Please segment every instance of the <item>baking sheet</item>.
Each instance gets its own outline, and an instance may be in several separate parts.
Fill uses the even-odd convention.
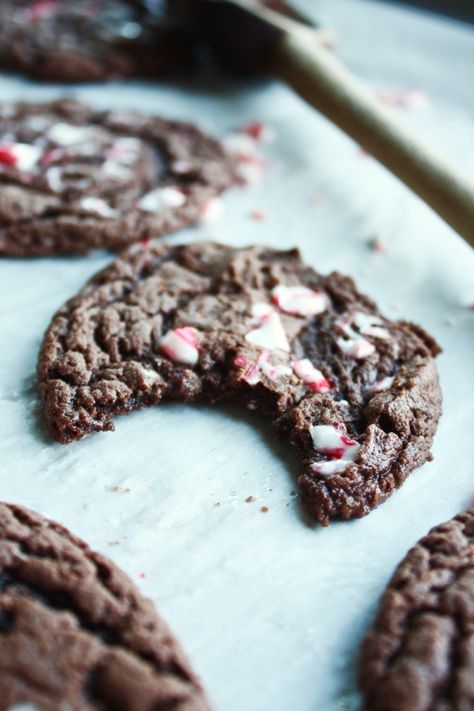
[[[35,361],[42,335],[54,311],[94,273],[110,261],[110,254],[96,253],[84,258],[0,261],[0,498],[26,505],[63,523],[125,569],[156,605],[178,634],[218,711],[346,711],[359,708],[354,673],[358,644],[374,612],[378,596],[401,556],[431,526],[452,516],[468,504],[473,493],[473,407],[474,297],[474,255],[471,249],[395,179],[279,83],[230,84],[214,79],[201,86],[157,86],[136,82],[104,86],[48,87],[0,76],[0,100],[43,99],[67,93],[106,107],[130,107],[198,121],[218,134],[255,118],[268,122],[277,131],[274,143],[265,148],[270,164],[264,184],[248,190],[234,190],[225,197],[226,213],[220,224],[180,232],[172,242],[213,237],[237,246],[257,242],[284,248],[298,244],[307,260],[324,273],[336,268],[355,276],[361,288],[374,297],[388,316],[417,320],[436,336],[445,351],[439,359],[445,411],[434,446],[434,461],[413,474],[399,492],[366,519],[319,529],[307,525],[294,494],[298,467],[290,451],[255,417],[233,408],[168,405],[116,420],[116,433],[101,434],[67,447],[51,443],[42,427],[34,380]],[[362,78],[394,99],[405,89],[421,89],[414,106],[395,109],[408,124],[471,174],[474,168],[473,74],[474,39],[467,27],[387,5],[343,0],[308,1],[299,5],[338,30],[338,52]],[[389,251],[381,254],[370,248],[370,240],[378,235]],[[254,221],[252,211],[265,211],[266,221]]]

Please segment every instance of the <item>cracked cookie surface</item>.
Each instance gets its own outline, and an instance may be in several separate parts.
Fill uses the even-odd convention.
[[[363,643],[360,667],[360,682],[365,698],[365,708],[369,711],[467,711],[474,708],[474,507],[448,522],[435,527],[411,549],[397,569],[382,598],[375,623]]]
[[[50,103],[5,105],[0,107],[0,254],[14,256],[36,256],[66,253],[83,253],[94,248],[117,250],[139,240],[157,237],[196,222],[216,196],[233,182],[232,167],[220,144],[191,125],[125,111],[100,111],[77,101],[64,100]]]
[[[372,301],[358,292],[352,280],[337,273],[323,277],[304,264],[296,250],[285,252],[262,247],[235,249],[211,242],[184,246],[134,246],[93,279],[56,314],[46,334],[39,357],[38,370],[39,387],[51,433],[59,442],[68,443],[97,431],[113,429],[113,417],[166,400],[217,402],[234,401],[267,417],[294,446],[304,469],[300,481],[303,502],[311,514],[325,526],[331,518],[351,518],[365,515],[399,487],[410,472],[430,458],[430,448],[441,410],[441,397],[434,357],[439,351],[435,341],[416,325],[384,318]]]
[[[38,711],[88,711],[109,709],[128,711],[158,711],[172,708],[181,711],[204,711],[209,708],[199,684],[167,626],[158,616],[151,601],[142,597],[130,579],[109,560],[96,553],[62,526],[26,509],[0,502],[0,711],[7,711],[21,704],[33,704]]]
[[[155,76],[190,59],[190,39],[173,21],[168,10],[173,3],[161,0],[2,0],[0,7],[0,63],[4,69],[19,71],[48,81],[94,81],[134,75]]]

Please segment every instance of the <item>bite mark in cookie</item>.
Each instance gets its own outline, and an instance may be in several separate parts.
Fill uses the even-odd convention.
[[[213,213],[212,200],[233,181],[233,167],[218,143],[191,125],[122,111],[103,112],[74,101],[60,101],[47,104],[22,104],[0,107],[0,254],[16,256],[35,256],[73,252],[83,253],[93,248],[119,249],[137,241],[159,236],[197,222]]]
[[[363,643],[359,677],[367,711],[467,711],[474,707],[474,510],[470,508],[447,523],[435,527],[412,548],[398,567],[382,598],[374,625]]]
[[[430,448],[441,410],[441,398],[435,361],[439,347],[421,328],[403,321],[392,322],[382,316],[373,302],[358,292],[352,280],[335,272],[324,278],[302,262],[297,251],[282,252],[262,247],[235,249],[214,243],[182,246],[133,247],[94,279],[55,316],[43,342],[38,365],[39,387],[50,429],[55,439],[66,444],[96,431],[113,429],[113,417],[166,400],[236,402],[267,417],[295,447],[304,471],[300,478],[303,502],[314,517],[325,526],[331,518],[351,518],[365,515],[401,485],[411,471],[430,458]],[[341,349],[340,339],[360,346]]]
[[[90,550],[86,544],[61,526],[19,506],[0,503],[0,711],[8,711],[13,708],[35,708],[42,711],[56,711],[60,709],[114,709],[126,711],[163,710],[172,708],[178,711],[204,711],[209,708],[199,683],[190,668],[170,630],[157,614],[151,601],[144,599],[130,579],[109,560]]]

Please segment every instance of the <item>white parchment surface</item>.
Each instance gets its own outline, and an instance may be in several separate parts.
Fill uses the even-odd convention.
[[[264,184],[249,190],[234,190],[225,197],[226,213],[219,223],[173,235],[172,242],[213,237],[237,246],[258,242],[281,248],[299,245],[308,261],[324,273],[334,269],[354,275],[362,289],[374,297],[388,316],[417,320],[437,338],[445,351],[439,359],[445,410],[434,446],[434,461],[410,476],[403,488],[371,515],[356,522],[331,524],[328,529],[311,528],[305,523],[294,494],[298,469],[291,452],[258,419],[232,408],[165,406],[116,420],[116,433],[101,434],[67,447],[52,443],[44,432],[34,382],[35,361],[43,333],[55,310],[112,257],[102,252],[78,259],[0,260],[0,499],[21,503],[62,522],[125,569],[157,606],[179,636],[218,711],[346,711],[358,708],[354,671],[359,641],[373,614],[379,594],[400,558],[431,526],[451,517],[468,504],[474,493],[474,375],[474,255],[472,250],[399,182],[279,83],[228,84],[215,80],[200,86],[153,85],[137,82],[74,87],[43,86],[0,75],[0,100],[49,98],[66,92],[105,107],[128,107],[196,121],[218,134],[257,118],[275,127],[276,140],[265,149],[270,162]],[[308,0],[300,4],[338,32],[338,51],[347,63],[376,90],[390,94],[418,88],[423,94],[419,106],[394,109],[411,127],[471,175],[474,168],[474,37],[465,26],[387,5],[360,0]],[[376,253],[368,243],[377,234],[388,252]],[[266,221],[251,219],[253,210],[265,211]]]

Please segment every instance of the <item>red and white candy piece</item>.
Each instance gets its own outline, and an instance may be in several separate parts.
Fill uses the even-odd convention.
[[[236,164],[234,170],[238,180],[242,184],[250,186],[258,184],[262,180],[265,166],[265,161],[258,149],[257,140],[246,132],[236,132],[227,135],[222,141],[223,148],[228,155],[233,158]]]
[[[341,337],[336,338],[336,343],[339,348],[347,357],[351,357],[355,359],[363,359],[375,352],[375,346],[360,334],[368,335],[381,339],[390,339],[390,332],[382,326],[383,322],[378,316],[361,312],[356,312],[350,319],[344,318],[336,321],[335,325],[344,333],[347,338]]]
[[[288,366],[282,365],[273,365],[268,351],[264,351],[249,363],[247,356],[243,355],[238,355],[234,361],[234,365],[245,369],[241,379],[251,385],[257,384],[261,379],[261,374],[263,374],[271,380],[275,381],[282,377],[291,376],[292,370]]]
[[[375,347],[371,343],[361,336],[357,336],[357,333],[355,338],[347,339],[339,336],[336,340],[337,346],[345,356],[359,360],[366,358],[375,352]]]
[[[199,332],[194,327],[182,327],[167,332],[160,341],[160,350],[173,361],[187,365],[194,365],[198,362],[199,356]]]
[[[186,195],[179,189],[172,186],[167,186],[162,188],[158,188],[144,195],[137,203],[137,207],[145,212],[158,213],[169,208],[177,208],[183,206],[186,202]]]
[[[50,141],[61,146],[69,146],[90,140],[95,133],[95,129],[87,126],[81,126],[60,122],[53,125],[47,133],[47,136]]]
[[[98,197],[92,196],[87,196],[80,199],[79,206],[84,210],[95,214],[105,218],[117,217],[117,210],[113,209],[106,201]]]
[[[129,165],[135,163],[139,155],[142,144],[140,140],[134,137],[121,137],[115,141],[106,153],[107,157],[123,164]]]
[[[328,303],[327,297],[324,293],[310,289],[304,286],[293,286],[279,285],[273,288],[272,293],[273,302],[284,312],[294,315],[307,317],[318,314],[326,310]]]
[[[367,314],[363,312],[356,312],[353,318],[353,322],[361,333],[365,335],[369,335],[376,338],[385,339],[390,339],[390,333],[386,328],[382,327],[383,321],[378,316],[371,314]]]
[[[39,161],[43,152],[41,147],[29,144],[21,143],[15,143],[11,144],[0,144],[0,164],[14,167],[20,171],[27,172],[33,169]]]
[[[314,366],[309,359],[301,359],[291,363],[295,375],[305,382],[312,391],[322,393],[330,391],[332,388],[330,383],[324,376],[322,372],[316,368]]]
[[[350,438],[333,425],[316,425],[309,430],[316,450],[330,458],[330,461],[324,462],[316,462],[311,467],[314,472],[325,475],[339,473],[345,470],[349,463],[354,461],[360,449],[360,444]]]
[[[252,314],[255,319],[254,323],[258,323],[257,327],[246,334],[245,339],[254,346],[270,350],[270,351],[279,349],[288,352],[291,350],[287,338],[280,316],[269,304],[260,302],[253,305],[252,310]]]

